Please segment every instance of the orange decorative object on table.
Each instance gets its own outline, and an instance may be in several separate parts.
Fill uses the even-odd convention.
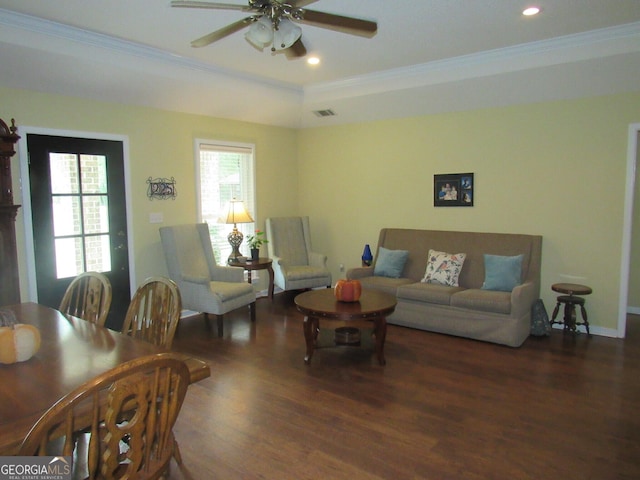
[[[361,294],[361,283],[357,280],[339,279],[336,284],[334,291],[335,291],[335,295],[338,301],[347,302],[355,302],[359,301]]]
[[[0,363],[9,364],[28,360],[39,350],[41,341],[40,333],[37,327],[26,324],[15,324],[15,325],[0,327]]]

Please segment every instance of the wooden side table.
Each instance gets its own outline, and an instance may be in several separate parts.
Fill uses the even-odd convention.
[[[586,300],[580,296],[592,294],[592,289],[584,285],[568,283],[559,283],[551,285],[552,290],[556,292],[566,294],[558,296],[556,305],[554,309],[551,321],[551,325],[556,324],[564,324],[564,330],[576,333],[578,324],[586,327],[587,336],[591,336],[589,328],[587,313],[584,305]],[[562,321],[555,321],[559,311],[560,304],[564,304],[564,316]],[[580,307],[583,322],[576,322],[576,304]]]
[[[244,263],[229,263],[228,266],[241,267],[247,272],[248,278],[248,283],[252,284],[252,271],[257,270],[267,270],[269,275],[269,280],[268,295],[271,300],[273,300],[274,290],[274,272],[272,266],[272,259],[264,257],[261,257],[257,260],[246,259],[248,260]]]

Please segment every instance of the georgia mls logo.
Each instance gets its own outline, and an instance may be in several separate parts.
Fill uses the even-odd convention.
[[[7,457],[0,457],[0,480],[67,480],[71,479],[71,457],[56,456],[54,457],[40,457],[36,456],[32,457],[25,456]]]
[[[70,473],[71,469],[71,465],[69,463],[64,457],[58,456],[52,458],[48,465],[51,467],[49,471],[56,471],[61,474],[63,473],[66,474]]]

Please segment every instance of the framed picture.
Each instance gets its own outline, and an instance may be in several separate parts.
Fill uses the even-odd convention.
[[[462,174],[440,174],[434,175],[434,206],[473,206],[474,202],[474,173],[464,173]]]

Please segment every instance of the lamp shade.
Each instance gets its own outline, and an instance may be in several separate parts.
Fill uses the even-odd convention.
[[[233,199],[229,203],[225,217],[223,219],[225,224],[250,223],[254,221],[246,209],[242,200]]]
[[[289,20],[284,18],[279,21],[277,30],[274,32],[273,41],[273,49],[280,50],[286,49],[290,47],[301,37],[302,31],[300,27]]]
[[[248,41],[258,48],[262,49],[263,48],[271,43],[273,39],[273,25],[269,17],[263,15],[259,20],[254,22],[249,29],[245,36]]]

